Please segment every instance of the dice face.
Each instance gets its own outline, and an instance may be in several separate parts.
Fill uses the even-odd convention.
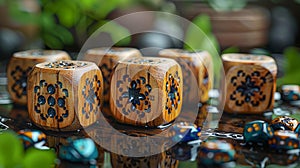
[[[100,108],[102,101],[103,80],[101,72],[97,66],[93,63],[77,61],[60,61],[58,62],[42,63],[35,66],[29,77],[28,96],[28,109],[31,120],[37,125],[45,129],[73,131],[82,127],[88,126],[95,122],[99,116],[100,112]]]
[[[159,57],[171,58],[177,61],[180,65],[182,69],[184,87],[183,85],[183,101],[186,102],[194,101],[195,97],[199,96],[199,101],[203,103],[208,100],[208,91],[212,88],[213,84],[213,68],[211,64],[212,60],[210,54],[204,51],[196,52],[191,52],[183,50],[177,49],[164,49],[159,52]],[[198,89],[198,93],[194,91]]]
[[[251,142],[260,143],[265,143],[274,135],[274,131],[273,130],[265,121],[257,120],[255,121],[253,121],[246,124],[244,128],[243,134],[244,138],[247,143]]]
[[[182,103],[182,79],[181,68],[174,60],[168,59],[163,59],[148,57],[132,59],[130,59],[119,63],[114,72],[111,82],[111,92],[110,105],[112,114],[117,121],[128,124],[146,126],[157,126],[171,122],[179,115]]]
[[[285,130],[296,131],[296,129],[299,123],[297,120],[297,119],[287,116],[281,116],[279,117],[278,117],[272,120],[271,125],[271,127],[275,130]]]
[[[64,60],[69,60],[70,58],[68,54],[62,51],[52,50],[30,50],[26,51],[20,52],[14,54],[11,59],[7,69],[8,85],[8,90],[10,94],[12,99],[15,103],[24,105],[27,101],[27,78],[29,73],[32,69],[35,64],[40,63],[45,61]]]
[[[201,134],[201,129],[194,124],[185,122],[179,122],[172,126],[171,130],[170,131],[170,137],[171,137],[173,141],[178,142],[186,142],[190,141],[197,140],[200,138]]]
[[[118,47],[108,48],[104,47],[102,48],[96,48],[88,50],[85,55],[83,59],[84,60],[93,62],[97,64],[101,70],[103,75],[104,83],[104,89],[103,93],[105,102],[109,102],[109,95],[111,76],[113,70],[119,61],[127,59],[129,59],[137,57],[141,57],[141,53],[137,49],[131,48],[122,48]],[[106,111],[103,112],[107,113]]]
[[[200,149],[198,155],[198,161],[202,164],[207,165],[216,164],[220,164],[233,161],[235,160],[235,155],[236,153],[234,148],[232,145],[232,144],[225,142],[227,141],[215,140],[211,140],[213,141],[208,141],[203,143],[200,147]]]
[[[225,81],[226,97],[225,102],[224,111],[231,113],[258,114],[262,113],[273,108],[274,104],[274,96],[276,89],[276,83],[277,67],[274,59],[268,56],[260,55],[240,54],[223,54],[222,57],[225,74]]]
[[[295,149],[299,148],[299,143],[300,143],[298,138],[298,134],[292,131],[286,130],[278,130],[274,132],[274,136],[270,139],[269,139],[268,143],[271,148],[278,149],[282,149],[286,150]]]
[[[274,79],[272,74],[265,68],[260,66],[254,65],[243,65],[239,66],[236,66],[232,68],[227,72],[226,77],[226,84],[227,90],[226,101],[224,110],[227,112],[253,113],[260,113],[265,111],[273,107],[274,101],[273,94],[274,96]]]

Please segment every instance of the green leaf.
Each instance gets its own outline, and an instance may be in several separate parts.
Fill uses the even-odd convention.
[[[57,15],[60,23],[64,26],[68,28],[75,26],[75,25],[79,19],[80,16],[78,15],[80,14],[77,8],[76,3],[75,3],[71,1],[63,1],[59,4],[60,6],[57,11]]]
[[[210,20],[210,17],[208,15],[204,14],[200,15],[196,17],[191,21],[197,26],[206,34],[210,34],[212,32],[212,28]]]
[[[131,34],[130,33],[126,28],[113,21],[111,21],[106,24],[105,24],[98,29],[94,35],[96,35],[100,33],[106,33],[110,34],[110,35],[112,39],[115,44],[118,43],[124,45],[129,44],[130,40],[130,38],[129,38]]]
[[[222,54],[234,53],[238,53],[240,51],[238,47],[233,46],[233,47],[226,48],[226,49],[222,51]]]
[[[63,44],[68,45],[72,44],[74,41],[73,36],[70,31],[66,28],[60,25],[55,25],[55,28],[56,32],[52,32],[52,35],[55,36],[63,42]]]
[[[281,78],[277,80],[277,85],[279,86],[285,84],[296,84],[300,85],[300,77],[299,79],[300,68],[299,64],[300,60],[300,56],[299,49],[294,47],[288,47],[284,52],[284,56],[286,61],[284,67],[284,71],[285,75]]]
[[[185,48],[188,49],[199,49],[206,50],[212,54],[217,54],[215,53],[216,49],[217,51],[219,50],[219,46],[217,41],[215,37],[212,33],[211,27],[211,23],[208,15],[200,15],[193,19],[192,22],[193,24],[189,26],[186,33],[185,42]]]
[[[26,150],[26,154],[24,158],[23,159],[23,164],[24,168],[37,168],[41,167],[41,166],[45,168],[49,168],[54,167],[55,163],[56,156],[54,151],[52,150],[40,150],[33,148]]]
[[[63,44],[62,41],[61,41],[56,37],[50,34],[43,34],[42,37],[45,43],[45,45],[52,49],[61,49],[63,48]]]
[[[97,3],[97,0],[96,0],[79,0],[80,4],[81,4],[81,8],[84,10],[88,10],[92,8],[93,8],[93,7],[96,1]]]
[[[115,46],[120,46],[118,47],[123,46],[124,46],[128,45],[131,41],[131,36],[127,36],[129,37],[126,37],[116,43]]]
[[[9,15],[15,20],[13,21],[19,22],[17,23],[25,25],[32,24],[37,24],[38,22],[38,15],[36,13],[32,13],[21,9],[25,8],[21,6],[23,4],[19,1],[11,1],[7,4],[6,8],[7,7],[9,11]]]
[[[7,167],[11,168],[20,166],[20,162],[23,158],[24,151],[23,146],[21,142],[15,133],[11,132],[5,132],[2,134],[0,134],[0,167]]]
[[[53,29],[56,24],[55,20],[54,19],[53,15],[52,15],[48,13],[42,13],[40,16],[40,20],[39,20],[42,30],[42,31],[47,32],[47,31],[51,32],[55,29]]]
[[[251,50],[250,49],[250,53],[254,55],[264,55],[271,56],[271,54],[268,50],[260,48],[255,48]]]
[[[286,49],[285,48],[284,55],[285,59],[286,57],[286,64],[284,65],[285,71],[285,73],[291,73],[291,74],[297,71],[298,72],[300,72],[300,68],[299,64],[300,58],[299,49],[295,47],[290,47]]]

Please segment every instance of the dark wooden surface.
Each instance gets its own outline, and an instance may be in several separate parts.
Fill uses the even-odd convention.
[[[148,157],[138,158],[134,158],[117,155],[109,152],[98,146],[98,150],[100,155],[97,161],[97,166],[112,167],[110,166],[119,167],[188,167],[197,167],[197,162],[185,161],[183,156],[180,158],[176,157],[174,152],[178,145],[176,145],[172,148],[159,154]],[[243,141],[231,138],[219,136],[214,138],[225,140],[233,145],[237,153],[236,167],[253,167],[250,162],[261,166],[266,165],[297,165],[299,161],[298,156],[269,150],[255,145],[251,146],[245,146]],[[276,115],[269,113],[262,115],[238,115],[223,113],[221,119],[218,123],[219,127],[214,132],[229,133],[234,133],[241,134],[244,126],[247,122],[258,119],[270,122],[272,118],[276,117]],[[30,122],[26,108],[21,106],[7,105],[0,105],[0,117],[8,119],[3,122],[11,129],[15,131],[28,128],[33,129],[40,129]],[[80,137],[86,137],[91,134],[87,131],[93,131],[93,126],[89,129],[83,130],[79,130],[75,132],[67,132],[62,133],[43,130],[46,133],[48,142],[47,143],[48,146],[54,148],[58,151],[60,145],[66,143],[66,138],[73,136]],[[125,134],[132,136],[145,136],[154,135],[163,131],[159,129],[146,129],[122,125],[115,122],[108,118],[109,123],[116,129]],[[89,164],[72,163],[62,160],[58,167],[89,167]],[[94,135],[107,134],[107,141],[114,140],[108,131],[96,129],[97,130]],[[288,108],[293,117],[300,118],[299,108]],[[187,147],[185,150],[188,156],[190,153],[190,147]],[[285,108],[287,106],[280,106],[281,108]],[[185,115],[188,116],[188,111]],[[210,115],[208,111],[208,118]]]

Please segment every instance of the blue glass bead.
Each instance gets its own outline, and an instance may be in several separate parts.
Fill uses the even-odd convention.
[[[201,164],[208,165],[215,165],[222,164],[234,161],[236,156],[236,152],[232,144],[225,142],[227,141],[215,140],[211,140],[203,143],[200,147],[198,154],[198,160]]]
[[[19,137],[22,141],[25,149],[26,149],[33,146],[36,148],[41,149],[49,149],[43,145],[46,143],[46,135],[42,132],[38,130],[34,130],[24,129],[26,130],[21,130],[17,132],[17,133]]]
[[[191,141],[195,140],[198,140],[201,135],[201,131],[200,127],[198,127],[194,124],[185,122],[182,122],[174,124],[170,130],[170,136],[171,136],[173,141],[176,142],[180,142],[178,141],[185,142]]]
[[[268,139],[272,137],[274,135],[274,131],[273,130],[269,125],[267,122],[259,120],[255,120],[255,121],[250,122],[245,125],[243,133],[244,139],[246,142],[247,143],[251,142],[260,143],[267,143]]]
[[[269,139],[268,143],[270,148],[277,149],[285,149],[283,150],[297,149],[299,148],[299,144],[300,142],[298,138],[298,134],[292,131],[288,130],[278,130],[274,132],[274,136],[270,139]]]
[[[61,146],[59,152],[59,156],[62,160],[63,159],[73,162],[89,162],[89,161],[97,159],[98,155],[98,151],[95,144],[92,139],[88,138],[84,138],[82,139],[68,139],[68,144]]]

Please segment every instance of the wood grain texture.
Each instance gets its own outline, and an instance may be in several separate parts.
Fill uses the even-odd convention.
[[[224,68],[226,83],[226,91],[227,91],[224,110],[230,113],[246,113],[253,114],[262,113],[273,108],[274,104],[274,94],[276,90],[276,81],[277,67],[275,62],[273,58],[266,56],[261,56],[242,54],[225,54],[222,56]]]
[[[175,60],[164,58],[144,57],[142,58],[137,58],[120,61],[112,76],[110,92],[111,92],[110,102],[110,106],[113,117],[119,122],[127,124],[145,126],[157,126],[169,123],[175,119],[179,115],[182,104],[182,73],[180,67]]]
[[[159,52],[160,57],[170,58],[176,60],[180,65],[182,69],[184,86],[183,87],[183,103],[188,102],[194,101],[195,97],[199,97],[199,102],[204,103],[209,99],[208,94],[209,90],[213,88],[213,68],[211,55],[206,51],[201,51],[191,52],[179,49],[164,49]],[[198,93],[194,91],[198,89]]]
[[[124,156],[115,154],[114,153],[110,153],[111,155],[111,164],[113,168],[121,168],[119,167],[126,168],[172,168],[177,168],[179,164],[179,161],[173,158],[172,157],[169,153],[165,152],[160,153],[162,154],[153,155],[149,157],[141,157],[137,158]]]
[[[27,101],[27,78],[29,73],[32,69],[34,65],[47,61],[53,61],[68,60],[71,58],[70,57],[66,52],[57,50],[27,50],[29,51],[25,51],[14,53],[7,67],[8,88],[8,92],[10,93],[11,98],[14,102],[15,103],[22,105],[26,105]]]
[[[105,114],[110,114],[109,99],[109,94],[111,78],[111,75],[115,67],[118,63],[118,62],[123,60],[137,57],[141,57],[141,53],[137,49],[133,48],[128,48],[114,47],[110,48],[104,47],[100,47],[102,48],[96,48],[88,50],[82,60],[94,62],[95,64],[99,66],[99,67],[102,72],[104,80],[104,90],[103,94],[104,98],[104,103],[102,107],[102,111],[105,111]]]
[[[46,62],[38,64],[34,67],[28,78],[28,106],[29,116],[34,124],[44,129],[59,131],[73,131],[91,125],[99,118],[101,105],[103,100],[103,79],[102,74],[97,65],[93,63],[80,61],[60,61],[56,62]]]

